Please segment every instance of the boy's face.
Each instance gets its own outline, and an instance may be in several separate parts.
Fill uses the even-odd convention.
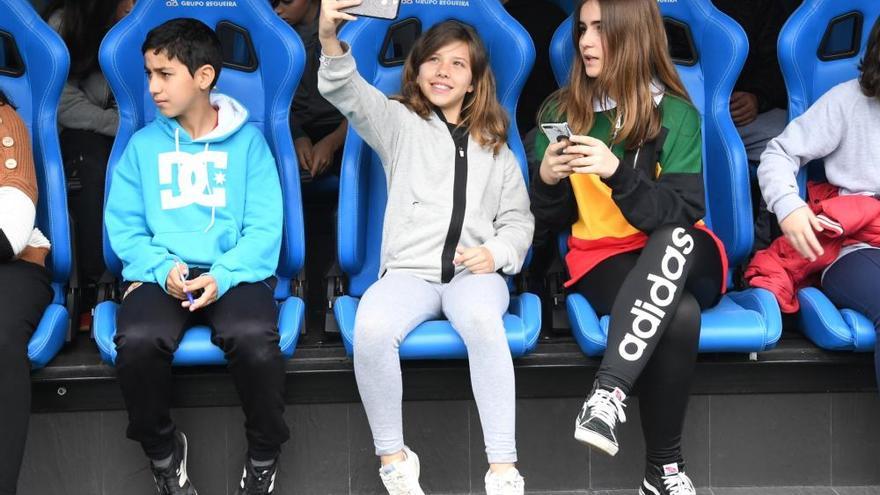
[[[195,75],[191,75],[185,65],[176,59],[168,59],[164,49],[157,54],[149,50],[144,54],[145,64],[145,69],[149,83],[149,91],[158,109],[165,117],[174,118],[186,113],[199,98],[210,90],[210,86],[214,76],[214,69],[209,65],[203,66],[196,71]]]
[[[272,0],[272,6],[277,15],[290,25],[294,26],[303,22],[304,18],[313,0]]]

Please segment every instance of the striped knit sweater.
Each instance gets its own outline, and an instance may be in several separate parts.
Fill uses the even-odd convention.
[[[612,176],[604,180],[593,174],[574,174],[555,185],[549,185],[540,180],[540,174],[534,174],[531,186],[532,210],[536,220],[559,232],[570,231],[569,250],[566,261],[571,278],[565,285],[570,286],[605,259],[620,253],[638,250],[644,246],[650,233],[659,227],[670,224],[701,225],[705,211],[700,118],[697,111],[689,102],[667,93],[659,102],[662,128],[658,137],[634,150],[626,150],[623,144],[612,145],[611,150],[620,160],[620,166]],[[610,144],[615,109],[596,113],[595,122],[588,135]],[[543,157],[549,143],[545,135],[539,132],[536,138],[536,156]],[[566,115],[557,115],[551,110],[541,117],[541,122],[566,122]]]

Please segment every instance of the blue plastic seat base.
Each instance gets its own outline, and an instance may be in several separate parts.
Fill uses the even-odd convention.
[[[401,359],[467,359],[467,350],[465,344],[450,323],[444,320],[434,320],[422,323],[408,335],[400,346],[399,353]],[[530,293],[523,293],[518,296],[511,296],[508,312],[503,319],[511,354],[514,358],[522,356],[532,351],[536,346],[541,326],[541,309],[539,297]],[[355,333],[355,318],[360,298],[349,296],[342,296],[336,299],[334,306],[334,313],[340,328],[347,355],[352,356]]]
[[[176,366],[221,365],[227,362],[222,350],[211,342],[211,331],[209,327],[201,325],[187,329],[175,353],[172,364]],[[283,356],[288,359],[293,355],[304,321],[304,302],[296,297],[289,297],[280,305],[278,320],[280,339],[279,345]],[[116,347],[113,341],[116,333],[116,315],[119,305],[112,301],[105,301],[96,307],[93,327],[95,339],[103,360],[109,364],[114,364],[117,356]]]
[[[874,352],[876,337],[874,326],[868,318],[856,311],[849,309],[838,310],[825,294],[817,288],[810,287],[799,290],[798,295],[800,310],[798,316],[800,329],[813,343],[822,348],[830,350],[849,350],[859,352]]]
[[[702,324],[699,345],[699,352],[741,352],[745,353],[762,351],[774,347],[781,336],[782,324],[778,306],[772,293],[763,289],[748,289],[744,291],[726,293],[718,304],[702,313]],[[573,333],[583,352],[589,356],[601,356],[605,352],[610,317],[606,315],[599,318],[587,300],[580,293],[567,296],[567,306]]]
[[[68,312],[65,306],[53,303],[48,306],[43,315],[39,324],[31,338],[28,345],[28,356],[31,362],[32,369],[42,368],[59,352],[63,345],[68,332],[69,318]]]

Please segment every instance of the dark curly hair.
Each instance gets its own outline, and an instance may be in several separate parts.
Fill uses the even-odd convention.
[[[861,73],[859,80],[863,93],[869,97],[876,97],[880,100],[880,16],[874,24],[869,37],[865,55],[859,67]]]

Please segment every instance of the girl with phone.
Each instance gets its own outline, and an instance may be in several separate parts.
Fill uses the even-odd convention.
[[[644,494],[695,494],[694,486],[685,473],[681,447],[681,436],[697,352],[701,322],[701,310],[716,305],[723,289],[727,261],[721,244],[700,222],[705,212],[702,170],[700,117],[690,100],[669,56],[663,22],[655,0],[580,0],[576,6],[572,37],[576,54],[568,84],[549,97],[539,115],[540,122],[568,122],[573,134],[569,139],[551,144],[543,133],[537,136],[536,149],[543,161],[531,184],[532,208],[536,218],[570,234],[566,262],[571,279],[564,285],[584,296],[599,315],[611,315],[606,351],[587,398],[575,422],[575,439],[614,456],[618,450],[616,426],[627,419],[624,410],[626,398],[638,384],[642,425],[647,451],[645,477],[639,491]]]
[[[361,4],[360,0],[323,0],[319,32],[323,55],[318,87],[382,159],[388,190],[383,232],[379,280],[368,289],[360,301],[355,322],[354,364],[356,379],[381,463],[380,476],[389,494],[421,494],[419,457],[404,444],[401,408],[402,387],[398,348],[409,332],[424,321],[446,317],[465,341],[468,351],[473,390],[481,420],[490,468],[485,478],[487,494],[523,494],[523,480],[516,468],[514,372],[502,318],[509,304],[508,286],[498,270],[511,275],[520,271],[534,232],[525,182],[518,162],[506,143],[509,121],[496,97],[495,83],[485,48],[473,28],[456,21],[447,21],[430,28],[416,43],[405,62],[401,95],[390,99],[359,76],[350,48],[337,40],[336,26],[344,20],[355,21],[355,17],[341,10]]]

